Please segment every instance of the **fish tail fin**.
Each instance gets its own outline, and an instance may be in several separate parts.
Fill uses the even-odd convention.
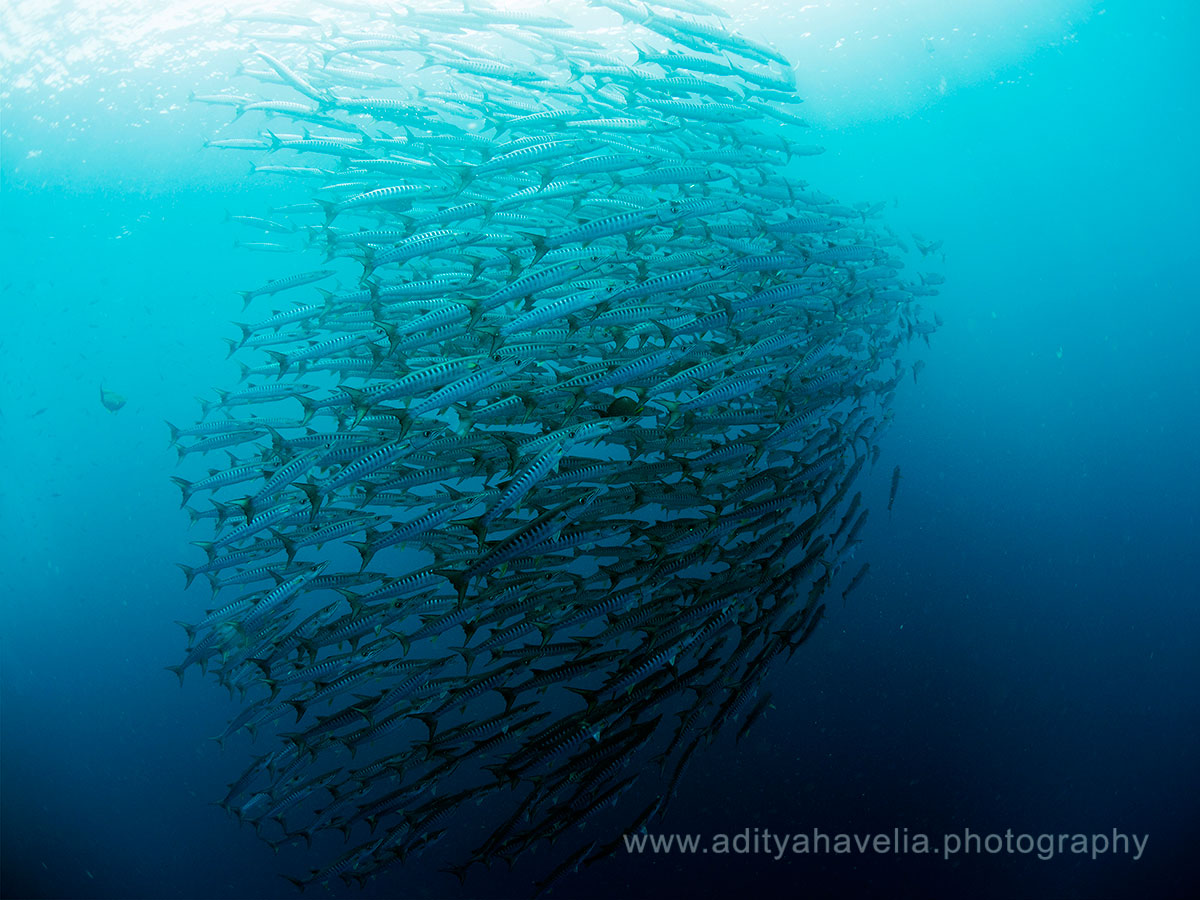
[[[675,424],[683,414],[678,410],[682,403],[679,401],[672,401],[660,400],[659,402],[666,408],[668,415],[665,427],[669,428]]]
[[[547,245],[546,240],[546,236],[542,235],[525,232],[519,232],[522,236],[529,240],[535,249],[535,253],[534,257],[528,265],[531,266],[539,261],[550,249]]]
[[[306,829],[300,829],[287,835],[289,839],[298,836],[305,838],[307,848],[311,850],[312,844],[312,835],[310,831]]]
[[[273,359],[279,367],[278,377],[282,377],[286,372],[289,367],[290,363],[286,354],[278,351],[266,350],[267,355]]]
[[[253,497],[247,497],[240,500],[231,501],[231,505],[235,506],[242,511],[246,522],[249,523],[253,517],[255,510],[255,503]]]
[[[336,202],[322,199],[315,200],[322,208],[325,214],[325,226],[330,225],[336,216],[338,211]]]
[[[513,707],[516,699],[519,693],[517,689],[503,686],[499,686],[492,689],[504,699],[505,705],[504,712],[507,714]]]
[[[301,721],[306,713],[307,709],[306,701],[296,700],[287,700],[285,702],[296,710],[297,716],[296,722]]]
[[[294,561],[295,554],[298,548],[296,542],[288,535],[273,528],[270,531],[282,542],[287,557],[287,561],[289,565]]]
[[[465,880],[470,867],[473,861],[468,861],[467,863],[459,865],[453,864],[447,866],[441,870],[453,875],[459,880],[460,886],[465,885]]]
[[[465,599],[468,580],[464,572],[458,570],[444,569],[435,569],[434,573],[446,578],[455,589],[458,595],[458,601],[460,605]]]
[[[520,773],[512,768],[510,762],[506,761],[504,762],[482,766],[482,768],[487,770],[495,776],[498,782],[508,781],[513,788],[518,786],[520,782]]]
[[[459,193],[467,187],[474,179],[475,175],[474,170],[474,166],[468,165],[460,165],[458,166],[450,166],[451,171],[456,177],[458,181],[455,193]]]
[[[362,611],[361,596],[357,593],[348,589],[342,588],[336,588],[334,589],[346,599],[351,609],[352,615],[356,616],[360,615]]]
[[[195,568],[177,563],[175,564],[184,572],[186,581],[185,582],[185,590],[189,587],[193,581],[196,574]]]
[[[414,713],[411,717],[419,720],[425,725],[428,731],[428,740],[432,741],[437,728],[437,718],[430,713]]]
[[[172,476],[171,479],[181,490],[182,494],[180,508],[183,508],[193,493],[192,482],[177,476]]]
[[[310,398],[303,395],[296,395],[296,399],[301,405],[304,411],[303,417],[300,424],[306,424],[314,417],[316,410],[316,402]],[[275,442],[273,437],[273,444]]]
[[[308,882],[304,880],[299,879],[286,875],[282,875],[280,876],[288,881],[302,893],[304,892],[307,886]]]
[[[374,555],[373,545],[370,540],[365,541],[346,541],[346,543],[355,548],[358,552],[362,560],[359,572],[364,571],[367,566]]]
[[[587,689],[568,686],[565,689],[575,694],[585,701],[587,714],[591,714],[596,708],[598,701],[597,699],[600,692],[593,689]]]
[[[355,417],[351,427],[358,425],[361,421],[368,413],[370,409],[370,403],[364,391],[358,388],[351,388],[342,384],[339,389],[348,396],[355,411]]]
[[[478,651],[474,649],[463,646],[455,646],[449,648],[461,656],[464,662],[466,673],[469,674],[476,658]]]
[[[407,657],[410,651],[411,645],[411,641],[407,634],[400,634],[393,631],[392,634],[397,640],[401,647],[403,655]]]
[[[206,554],[210,561],[215,558],[217,549],[215,543],[210,541],[193,541],[192,544],[202,549]]]
[[[458,520],[453,524],[468,528],[475,536],[481,549],[485,544],[487,537],[488,527],[491,520],[486,513],[477,517]]]

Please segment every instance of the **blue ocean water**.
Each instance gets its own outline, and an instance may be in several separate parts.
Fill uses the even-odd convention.
[[[932,303],[945,324],[922,351],[927,368],[901,388],[880,464],[863,484],[872,514],[857,555],[872,565],[868,579],[769,680],[775,706],[741,743],[727,733],[694,758],[661,832],[885,834],[1032,834],[1148,834],[1143,856],[991,853],[620,854],[558,885],[555,896],[727,896],[738,893],[880,896],[1188,897],[1200,886],[1191,858],[1200,829],[1200,678],[1196,446],[1200,383],[1195,273],[1197,10],[1188,2],[952,7],[946,2],[742,11],[748,32],[767,36],[793,59],[824,154],[811,162],[811,185],[846,200],[887,200],[896,230],[944,240],[946,285]],[[121,6],[105,12],[12,6],[3,101],[3,294],[0,521],[5,577],[0,662],[0,894],[16,897],[293,897],[280,873],[307,869],[302,848],[270,849],[212,804],[241,770],[249,742],[222,751],[211,741],[236,709],[224,691],[190,672],[182,689],[168,671],[184,649],[179,626],[206,604],[175,569],[191,537],[171,479],[176,463],[163,422],[192,423],[198,396],[237,380],[221,339],[234,335],[242,291],[278,274],[278,259],[235,249],[225,212],[260,214],[287,191],[248,175],[244,156],[202,147],[227,126],[228,111],[187,103],[188,92],[218,89],[245,53],[228,41],[202,45],[196,29]],[[474,874],[466,885],[416,862],[367,885],[362,897],[527,896],[538,873],[526,863]],[[100,405],[101,386],[129,398],[115,415]],[[886,512],[891,466],[904,473],[892,514]],[[333,880],[331,894],[361,895]]]

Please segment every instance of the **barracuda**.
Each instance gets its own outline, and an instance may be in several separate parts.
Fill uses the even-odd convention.
[[[234,93],[198,98],[243,112],[215,147],[250,154],[253,179],[268,178],[279,204],[234,218],[234,225],[286,235],[299,260],[329,256],[325,270],[298,262],[242,297],[286,300],[228,343],[247,385],[201,406],[206,422],[170,431],[181,456],[180,490],[213,502],[189,511],[205,561],[181,566],[189,585],[248,593],[189,615],[182,673],[197,664],[242,703],[220,740],[246,731],[267,743],[220,803],[275,847],[304,842],[316,865],[295,884],[366,883],[407,857],[443,852],[442,835],[479,833],[473,850],[446,839],[447,868],[463,880],[499,860],[542,868],[543,887],[615,852],[579,835],[600,809],[628,831],[660,816],[698,751],[724,730],[744,736],[769,706],[763,680],[819,631],[828,594],[862,589],[867,570],[846,565],[864,539],[863,473],[878,460],[898,389],[940,320],[920,307],[945,281],[936,271],[907,275],[904,243],[884,226],[885,204],[828,196],[807,183],[822,140],[800,116],[795,74],[780,54],[701,0],[565,0],[553,12],[504,10],[475,0],[439,9],[402,5],[384,17],[341,0],[311,25],[258,36],[274,53],[252,52]],[[913,236],[922,264],[941,258],[942,241]],[[634,787],[657,796],[638,816],[622,805]],[[300,417],[253,415],[265,403],[287,403]],[[215,468],[196,469],[197,456],[224,448]],[[295,732],[272,726],[296,712]]]

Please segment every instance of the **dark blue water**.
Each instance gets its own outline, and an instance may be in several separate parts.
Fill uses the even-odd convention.
[[[939,852],[945,834],[1148,834],[1144,855],[896,853],[617,855],[560,884],[554,896],[726,896],[744,894],[958,897],[1188,897],[1200,888],[1193,856],[1200,829],[1200,527],[1197,224],[1195,7],[1185,2],[1096,6],[1065,42],[1041,43],[891,115],[838,115],[839,95],[781,32],[772,35],[813,83],[812,116],[829,151],[812,163],[813,186],[846,199],[895,199],[889,221],[945,241],[947,285],[932,304],[946,324],[923,352],[927,368],[901,390],[882,459],[863,486],[872,514],[857,555],[872,565],[868,579],[769,680],[775,706],[740,744],[728,733],[696,757],[660,831],[703,835],[746,831],[927,834]],[[193,422],[197,397],[237,379],[222,342],[241,310],[235,294],[277,274],[278,260],[234,249],[224,210],[255,213],[291,198],[247,175],[243,157],[200,147],[229,116],[185,103],[188,89],[214,85],[241,57],[236,53],[166,72],[100,71],[76,87],[39,83],[5,90],[3,114],[3,330],[0,334],[0,533],[5,587],[0,655],[0,894],[16,897],[238,897],[294,895],[278,872],[303,872],[310,862],[298,848],[273,852],[214,806],[252,748],[244,737],[223,754],[211,740],[235,710],[224,691],[190,673],[183,688],[162,667],[179,662],[184,636],[173,620],[194,618],[206,597],[181,589],[188,537],[164,421]],[[510,872],[477,870],[464,888],[428,864],[397,869],[367,888],[366,896],[526,896],[538,872],[536,856]],[[624,818],[608,815],[588,824],[602,843],[618,836]],[[100,385],[129,398],[116,415],[100,406]],[[893,512],[885,513],[891,466],[904,474]],[[474,822],[453,823],[468,844]]]

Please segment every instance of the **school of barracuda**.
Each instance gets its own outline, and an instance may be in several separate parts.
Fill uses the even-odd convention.
[[[902,344],[935,330],[917,306],[942,277],[904,277],[903,241],[874,222],[884,204],[845,205],[805,184],[805,161],[822,149],[805,141],[792,67],[775,49],[732,30],[708,2],[600,2],[517,12],[474,1],[443,8],[334,3],[338,24],[282,14],[228,16],[227,26],[251,55],[229,91],[193,99],[231,107],[248,136],[213,139],[214,147],[256,151],[253,169],[302,194],[303,201],[237,222],[265,234],[244,247],[325,256],[324,267],[295,266],[242,294],[247,307],[275,306],[241,327],[242,385],[205,402],[199,424],[171,430],[181,461],[224,450],[231,462],[196,480],[177,479],[194,524],[216,529],[184,572],[221,596],[187,631],[187,657],[171,670],[211,672],[244,703],[219,740],[247,731],[261,750],[220,803],[277,847],[331,832],[347,846],[294,884],[363,883],[393,863],[437,845],[459,816],[492,818],[486,838],[446,867],[460,877],[553,843],[541,887],[614,851],[620,836],[660,817],[695,751],[734,721],[740,738],[770,704],[764,681],[775,659],[791,656],[822,620],[826,595],[853,590],[868,572],[846,564],[868,515],[855,481],[876,460],[896,389],[909,369],[897,354]],[[584,824],[623,798],[630,813],[602,839]],[[917,239],[922,258],[939,246]]]

